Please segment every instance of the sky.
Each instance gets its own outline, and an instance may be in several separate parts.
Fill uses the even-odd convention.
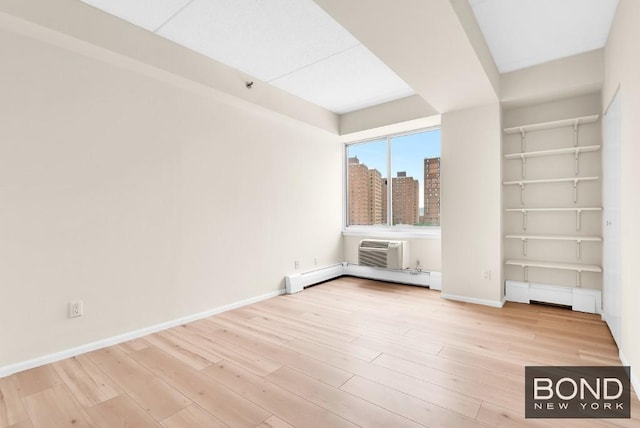
[[[396,177],[398,171],[406,171],[408,177],[412,177],[420,182],[420,207],[424,206],[424,195],[423,191],[424,179],[424,158],[440,157],[440,129],[427,131],[391,138],[391,161],[392,177]],[[357,157],[361,163],[372,169],[380,171],[383,177],[387,177],[387,150],[386,139],[348,145],[348,157]]]

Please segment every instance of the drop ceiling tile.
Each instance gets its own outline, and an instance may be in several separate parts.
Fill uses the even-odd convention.
[[[476,18],[500,72],[503,73],[600,48],[605,45],[617,5],[617,0],[469,0]]]
[[[134,24],[150,31],[154,31],[188,3],[191,0],[81,0],[81,1]]]
[[[157,32],[162,36],[262,80],[269,81],[358,45],[358,41],[311,0],[196,0]]]
[[[353,48],[271,82],[275,86],[339,114],[357,110],[415,94],[413,90],[381,61],[361,44]]]

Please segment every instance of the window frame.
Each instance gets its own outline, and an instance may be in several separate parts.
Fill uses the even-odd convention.
[[[426,132],[441,130],[441,125],[435,125],[415,129],[373,136],[365,139],[345,142],[343,150],[343,235],[369,237],[374,236],[382,238],[422,238],[439,239],[441,234],[441,226],[404,226],[393,225],[393,218],[392,183],[387,187],[387,225],[349,225],[349,155],[348,150],[350,146],[365,144],[385,140],[387,145],[386,179],[392,181],[392,148],[391,139]],[[423,183],[423,192],[427,183]]]

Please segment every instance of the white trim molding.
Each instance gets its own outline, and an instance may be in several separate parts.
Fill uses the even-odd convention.
[[[440,298],[444,299],[457,301],[488,306],[498,308],[502,308],[505,303],[505,298],[499,301],[490,300],[486,299],[482,299],[465,296],[456,295],[448,294],[441,294]]]
[[[562,286],[546,284],[541,284],[510,280],[505,280],[506,300],[508,301],[528,304],[533,301],[569,306],[575,311],[598,314],[602,314],[601,291],[593,289],[581,288],[570,286]]]
[[[344,275],[344,263],[339,263],[315,269],[308,271],[285,276],[286,294],[292,294],[302,291],[306,287],[336,278]]]
[[[439,227],[427,227],[429,226],[404,228],[397,226],[348,226],[343,229],[342,236],[348,236],[369,238],[390,239],[424,239],[441,240],[441,231]]]
[[[212,316],[227,311],[258,302],[281,295],[285,293],[285,289],[279,290],[218,307],[212,309],[165,322],[93,342],[76,347],[35,358],[25,361],[0,367],[0,378],[5,377],[18,372],[30,369],[103,348],[139,338],[160,331]]]
[[[631,370],[630,377],[630,381],[636,393],[638,399],[640,400],[640,380],[635,374],[633,370]],[[631,365],[624,355],[622,350],[620,348],[619,353],[619,357],[621,362],[623,366],[627,366],[631,367]]]
[[[436,290],[441,291],[442,287],[441,288],[442,276],[441,272],[432,271],[430,272],[429,273],[429,288],[433,290]]]

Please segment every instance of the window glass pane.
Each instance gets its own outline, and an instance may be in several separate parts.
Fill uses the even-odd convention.
[[[387,144],[386,139],[364,143],[348,145],[347,152],[348,211],[347,215],[348,225],[387,225]]]
[[[428,131],[391,138],[392,199],[392,213],[393,225],[430,226],[439,226],[440,220],[440,129]]]

